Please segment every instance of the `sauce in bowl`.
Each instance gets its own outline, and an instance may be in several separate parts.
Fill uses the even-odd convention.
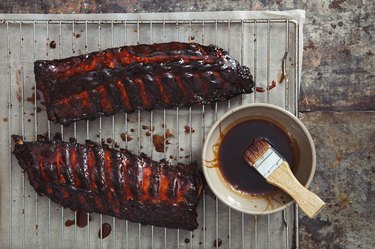
[[[254,139],[261,136],[267,139],[274,148],[276,150],[287,160],[293,172],[295,169],[295,165],[298,165],[298,148],[296,143],[290,135],[279,125],[275,122],[263,119],[249,119],[236,124],[225,132],[221,139],[218,152],[218,162],[220,171],[226,181],[231,184],[232,188],[236,191],[254,195],[265,194],[276,189],[273,185],[268,184],[264,178],[251,166],[243,159],[243,155],[248,146],[252,143]]]

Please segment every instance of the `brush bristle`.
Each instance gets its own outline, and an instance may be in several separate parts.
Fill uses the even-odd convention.
[[[20,145],[22,145],[24,143],[23,138],[22,136],[16,135],[12,135],[13,141],[14,139],[15,144]]]
[[[253,143],[245,150],[244,157],[245,159],[249,164],[253,166],[256,162],[258,160],[262,157],[262,156],[271,146],[266,139],[262,137],[257,137],[259,138],[254,139]]]

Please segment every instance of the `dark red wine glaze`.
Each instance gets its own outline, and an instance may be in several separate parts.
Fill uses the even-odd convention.
[[[276,189],[277,188],[267,183],[265,179],[252,167],[251,168],[243,158],[243,153],[252,142],[256,138],[261,136],[267,139],[270,143],[287,161],[292,169],[297,162],[297,146],[290,136],[279,126],[269,121],[260,119],[254,119],[241,122],[230,129],[225,133],[220,144],[218,156],[219,168],[225,179],[238,191],[253,194],[263,194]]]

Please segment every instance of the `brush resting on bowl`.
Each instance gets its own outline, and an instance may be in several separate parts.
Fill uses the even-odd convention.
[[[298,158],[297,153],[298,149],[292,137],[286,133],[284,129],[275,123],[264,119],[249,119],[236,124],[226,132],[224,133],[219,145],[218,162],[219,169],[223,176],[232,186],[234,190],[245,193],[252,194],[264,194],[274,190],[277,188],[266,182],[266,181],[255,169],[248,166],[247,162],[243,158],[243,154],[250,142],[260,134],[268,139],[280,152],[290,165],[298,165]]]
[[[214,194],[225,204],[238,211],[253,215],[270,214],[280,211],[293,204],[293,199],[279,188],[269,185],[261,174],[257,172],[255,168],[250,168],[243,157],[243,154],[254,138],[261,136],[267,138],[289,163],[295,176],[303,186],[308,187],[314,175],[316,166],[316,157],[314,144],[308,131],[301,121],[291,113],[284,109],[273,104],[253,103],[243,105],[232,109],[223,115],[212,127],[208,133],[203,147],[202,156],[203,171],[208,185]]]

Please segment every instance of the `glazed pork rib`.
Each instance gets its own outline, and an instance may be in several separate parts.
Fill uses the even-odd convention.
[[[170,228],[178,228],[192,230],[197,228],[197,214],[196,209],[202,192],[203,184],[202,176],[197,170],[195,164],[184,165],[180,164],[174,166],[165,161],[153,161],[144,155],[137,156],[124,149],[119,150],[113,149],[106,145],[101,146],[93,142],[87,141],[85,145],[77,143],[76,141],[64,142],[57,138],[52,141],[42,140],[35,142],[26,142],[19,136],[14,135],[15,147],[13,152],[18,160],[19,164],[26,172],[32,185],[38,194],[47,196],[53,201],[65,207],[113,216],[133,222]]]
[[[69,58],[54,60],[39,60],[34,63],[34,70],[37,89],[43,93],[49,120],[68,126],[72,123],[82,119],[91,120],[101,116],[107,116],[119,112],[126,112],[130,113],[136,110],[147,110],[207,104],[229,99],[238,95],[251,92],[254,84],[249,68],[242,66],[222,49],[212,45],[206,46],[195,43],[170,42],[158,44],[126,46],[118,48],[112,48],[101,51]]]

